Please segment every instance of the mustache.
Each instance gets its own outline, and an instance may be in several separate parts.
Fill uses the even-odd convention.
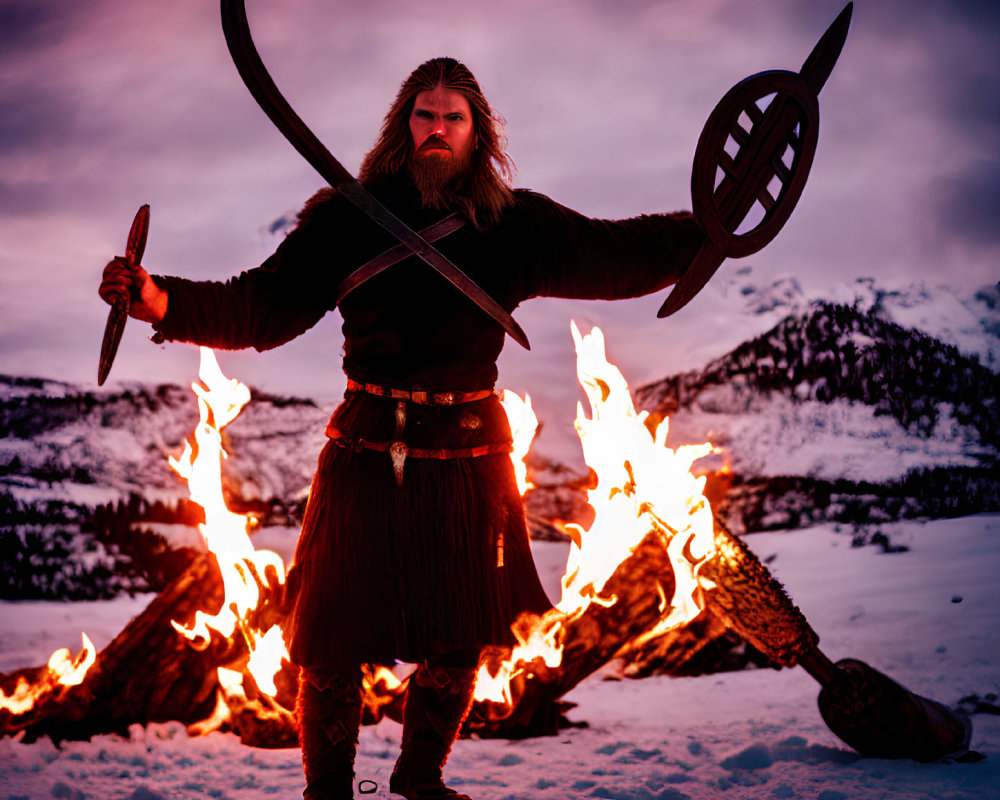
[[[417,150],[417,153],[421,153],[434,149],[445,149],[451,152],[451,148],[443,138],[435,134],[431,134],[420,146]]]

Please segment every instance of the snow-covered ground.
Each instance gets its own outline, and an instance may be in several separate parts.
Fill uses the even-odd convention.
[[[613,798],[619,800],[700,800],[704,798],[808,798],[812,800],[981,800],[1000,797],[1000,717],[976,713],[971,748],[988,757],[977,763],[933,763],[861,759],[827,730],[816,709],[817,684],[798,668],[790,671],[757,670],[684,679],[654,678],[629,682],[593,676],[567,697],[578,704],[570,718],[588,726],[566,730],[557,736],[519,741],[464,741],[457,743],[447,770],[451,783],[479,800],[564,800],[568,798]],[[892,543],[909,545],[910,551],[888,555],[873,547],[850,548],[851,535],[830,526],[750,536],[747,541],[769,564],[822,637],[822,649],[834,659],[849,656],[863,659],[913,690],[952,706],[971,693],[983,698],[1000,693],[1000,515],[985,515],[954,520],[882,525]],[[263,751],[242,746],[233,735],[216,733],[192,740],[177,723],[135,728],[131,740],[109,735],[56,748],[46,740],[28,746],[8,739],[0,741],[0,800],[63,798],[114,800],[172,800],[176,798],[293,798],[303,787],[298,750]],[[102,647],[146,601],[124,598],[106,603],[0,603],[0,671],[44,662],[55,647],[78,648],[81,627]],[[357,797],[391,798],[386,783],[398,749],[400,726],[386,721],[362,730],[357,775],[379,784],[376,793]],[[551,587],[556,584],[561,544],[537,543],[536,558]]]

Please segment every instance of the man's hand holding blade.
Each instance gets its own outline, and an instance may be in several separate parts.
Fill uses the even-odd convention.
[[[99,291],[100,297],[111,306],[124,302],[128,302],[128,316],[145,322],[156,323],[163,319],[167,304],[167,292],[159,287],[141,265],[131,265],[125,257],[117,256],[105,266]]]
[[[127,317],[132,316],[143,321],[157,322],[163,318],[167,305],[167,293],[155,284],[151,277],[141,266],[149,224],[149,205],[143,205],[139,209],[133,221],[126,244],[126,253],[124,257],[117,257],[106,265],[98,294],[112,307],[109,313],[102,342],[98,370],[98,386],[103,385],[110,371],[122,336]]]

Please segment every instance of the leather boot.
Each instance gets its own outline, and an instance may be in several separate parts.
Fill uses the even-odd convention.
[[[409,800],[472,800],[468,796],[447,787],[442,780],[442,770],[452,746],[471,707],[475,680],[475,667],[431,667],[421,665],[410,680],[403,715],[404,719],[401,753],[390,778],[389,790]]]
[[[297,709],[306,786],[302,796],[307,800],[353,800],[354,764],[362,713],[360,677],[356,678],[303,669],[300,677]]]

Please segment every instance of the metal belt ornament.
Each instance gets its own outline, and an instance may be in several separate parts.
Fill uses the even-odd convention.
[[[658,317],[667,317],[682,308],[701,290],[726,258],[739,258],[757,252],[774,238],[791,215],[805,185],[817,145],[819,122],[818,95],[836,63],[847,36],[854,3],[849,3],[825,32],[804,63],[799,73],[783,70],[762,71],[739,82],[721,100],[707,120],[696,149],[692,173],[692,210],[708,236],[695,258],[659,310]],[[737,234],[737,230],[757,203],[763,208],[763,217],[751,230]],[[733,155],[726,150],[730,139],[737,148]]]

